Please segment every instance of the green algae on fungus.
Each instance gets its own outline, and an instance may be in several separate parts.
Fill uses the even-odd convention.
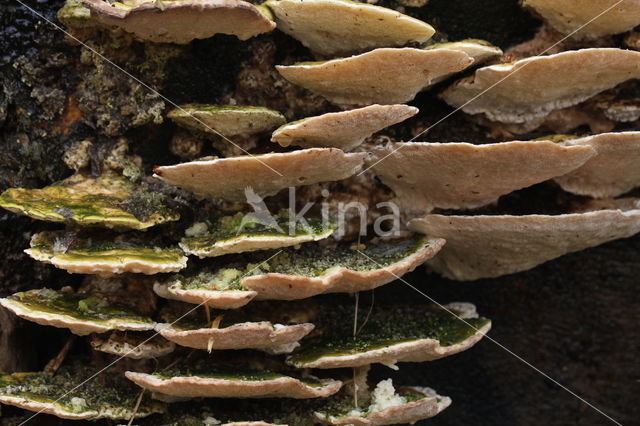
[[[207,224],[196,224],[187,230],[187,236],[178,244],[186,253],[196,255],[201,258],[220,256],[226,254],[280,248],[328,238],[336,229],[336,225],[332,223],[326,224],[319,220],[309,219],[306,224],[292,220],[287,216],[280,215],[273,219],[273,223],[269,223],[251,214],[239,213],[233,216],[221,217],[210,231],[204,229]]]
[[[58,20],[66,26],[71,28],[78,29],[94,27],[96,26],[96,22],[91,20],[90,11],[82,5],[82,0],[66,0],[64,6],[58,11],[57,16]]]
[[[265,370],[245,370],[214,368],[189,368],[181,369],[162,370],[152,374],[139,373],[130,371],[125,372],[126,377],[145,389],[171,396],[184,397],[247,398],[280,397],[300,399],[326,397],[335,393],[341,388],[342,382],[331,379],[298,378]]]
[[[159,296],[195,303],[203,303],[225,309],[230,297],[235,294],[243,303],[234,307],[242,306],[254,298],[276,300],[292,300],[305,298],[325,293],[352,292],[368,290],[390,282],[407,272],[411,271],[436,254],[444,244],[444,240],[412,237],[403,240],[385,241],[370,244],[360,251],[352,249],[346,244],[341,244],[334,248],[330,248],[311,243],[302,245],[299,249],[287,248],[274,252],[263,252],[238,256],[226,260],[223,266],[215,262],[211,265],[186,271],[154,286],[154,290]]]
[[[49,231],[36,234],[31,238],[31,248],[24,251],[30,256],[36,260],[51,264],[72,273],[110,275],[128,272],[135,273],[141,273],[149,275],[166,272],[176,272],[186,267],[187,259],[183,252],[177,247],[158,247],[132,239],[128,240],[121,238],[114,240],[105,240],[63,231]]]
[[[88,380],[80,389],[72,390],[77,383],[82,382],[94,372],[77,366],[73,367],[64,366],[53,376],[43,372],[24,372],[9,374],[0,374],[0,402],[40,413],[51,414],[64,419],[83,420],[111,419],[116,420],[127,420],[133,417],[140,418],[165,411],[160,403],[150,401],[148,397],[143,397],[139,406],[136,405],[139,392],[137,388],[122,378],[121,374],[103,373],[94,380]]]
[[[101,225],[109,228],[142,230],[158,224],[179,219],[179,214],[164,206],[162,201],[155,204],[157,211],[147,211],[142,219],[136,216],[137,211],[136,207],[143,198],[139,191],[135,199],[131,197],[137,193],[134,185],[125,178],[118,176],[103,176],[96,178],[75,175],[55,184],[39,189],[11,188],[0,195],[0,206],[13,212],[22,214],[38,220],[69,223],[80,225]]]
[[[84,0],[84,4],[91,9],[91,17],[101,23],[118,27],[127,32],[132,33],[142,40],[160,43],[170,43],[185,44],[195,39],[209,38],[217,34],[228,34],[237,36],[241,41],[262,33],[269,32],[275,28],[275,24],[262,9],[242,0],[185,0],[156,2],[152,0],[141,0],[113,3],[103,0]]]
[[[374,312],[355,338],[353,336],[352,319],[344,315],[312,339],[306,340],[301,349],[288,358],[287,363],[299,368],[331,368],[354,367],[376,363],[392,366],[397,362],[420,362],[438,359],[467,349],[479,341],[489,330],[491,323],[487,318],[461,318],[464,314],[451,308],[454,315],[443,309],[433,307],[428,309],[411,307],[405,307]]]
[[[435,34],[435,29],[426,23],[388,8],[347,0],[269,0],[264,4],[273,11],[278,29],[297,39],[312,51],[322,55],[329,56],[354,53],[381,47],[391,47],[424,42]]]
[[[170,111],[167,116],[181,126],[189,129],[207,133],[221,134],[227,137],[240,136],[247,137],[256,134],[268,132],[285,123],[286,119],[281,113],[264,107],[196,104],[186,104]]]
[[[92,333],[100,333],[115,330],[147,331],[155,328],[155,323],[149,318],[138,314],[126,308],[111,304],[104,300],[90,295],[76,294],[69,294],[44,288],[17,293],[8,297],[0,299],[0,305],[11,311],[21,318],[41,324],[62,328],[68,328],[72,333],[83,336]]]

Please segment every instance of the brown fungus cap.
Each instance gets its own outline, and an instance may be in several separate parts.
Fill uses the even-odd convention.
[[[621,33],[630,30],[636,26],[640,25],[640,0],[626,0],[621,2],[617,0],[523,0],[523,6],[531,9],[541,16],[551,27],[563,34],[573,34],[573,38],[584,39],[593,39],[608,35]]]
[[[623,194],[640,185],[640,132],[622,132],[620,133],[605,133],[567,141],[562,144],[570,147],[582,146],[591,147],[596,151],[596,155],[580,167],[569,173],[554,180],[566,191],[581,195],[586,195],[598,198],[613,197]]]
[[[157,282],[153,287],[154,292],[159,296],[167,299],[176,300],[199,305],[206,305],[215,309],[235,309],[244,306],[257,296],[257,292],[249,290],[218,290],[196,289],[185,289],[170,282],[161,283]]]
[[[214,328],[184,329],[167,324],[157,324],[156,331],[167,339],[180,345],[197,349],[229,350],[234,349],[258,349],[265,350],[271,353],[287,353],[298,346],[297,342],[313,330],[314,325],[309,323],[290,325],[273,324],[267,321],[247,322],[234,324],[223,328]]]
[[[559,53],[554,55],[529,57],[512,63],[495,65],[480,68],[471,76],[457,81],[440,95],[448,104],[470,114],[478,114],[483,113],[491,120],[509,123],[521,123],[545,116],[555,110],[578,104],[601,92],[630,79],[640,78],[640,52],[613,48],[592,48]]]
[[[301,41],[307,47],[314,52],[327,56],[346,54],[363,51],[379,47],[387,47],[402,46],[412,42],[421,43],[430,38],[436,31],[426,23],[393,10],[360,2],[344,0],[268,0],[265,5],[273,11],[278,29]]]
[[[440,77],[463,70],[473,63],[473,58],[460,50],[440,49],[429,50],[410,48],[380,48],[363,54],[321,62],[300,63],[289,66],[275,66],[281,75],[291,82],[318,94],[339,106],[404,103],[413,99],[416,94],[427,87]]]
[[[258,378],[234,376],[229,373],[223,374],[192,375],[167,377],[159,374],[149,374],[127,371],[125,376],[143,388],[168,395],[183,397],[237,398],[259,398],[270,397],[304,399],[311,398],[327,397],[337,392],[342,387],[342,382],[331,379],[326,379],[309,382],[296,378],[275,373],[264,372]]]
[[[275,153],[196,161],[169,166],[159,166],[154,169],[155,176],[169,184],[187,189],[201,196],[208,196],[233,201],[247,201],[246,187],[250,189],[261,197],[273,195],[285,188],[293,186],[307,185],[322,182],[342,180],[355,174],[361,169],[365,155],[364,153],[355,153],[347,154],[336,148],[316,148],[285,153]]]
[[[491,60],[493,60],[502,56],[503,52],[499,47],[493,45],[486,41],[477,39],[466,39],[455,42],[436,43],[425,47],[425,50],[430,50],[445,49],[462,51],[471,57],[473,60],[472,66],[476,66]],[[432,85],[444,80],[455,74],[454,72],[450,74],[444,75],[432,81]]]
[[[202,132],[215,134],[219,133],[227,137],[241,136],[245,137],[270,131],[286,122],[285,116],[276,111],[262,107],[256,107],[221,105],[187,104],[172,110],[166,115],[179,125],[186,128]]]
[[[430,235],[446,238],[447,244],[436,257],[427,263],[432,269],[448,278],[458,280],[471,280],[496,277],[526,270],[565,254],[596,246],[612,240],[628,237],[640,232],[640,203],[635,201],[635,209],[626,211],[614,209],[560,215],[490,216],[457,216],[429,215],[409,221],[409,226],[412,230]]]
[[[422,142],[394,143],[374,150],[373,155],[368,161],[381,181],[395,192],[399,204],[407,213],[427,213],[435,208],[456,209],[480,207],[496,200],[502,195],[567,173],[582,165],[596,154],[594,150],[586,146],[564,146],[548,141],[514,141],[481,145],[465,143],[426,143]]]
[[[387,127],[408,119],[418,113],[418,108],[399,104],[397,105],[374,105],[346,111],[329,113],[314,117],[310,117],[283,125],[272,134],[271,140],[283,146],[296,145],[306,148],[319,147],[333,147],[348,151],[352,150],[362,143],[369,136]]]
[[[220,33],[234,35],[243,40],[274,29],[275,25],[264,12],[250,3],[240,0],[194,0],[162,1],[160,6],[154,1],[140,1],[131,6],[123,4],[113,4],[103,0],[84,0],[84,4],[91,9],[91,17],[102,23],[119,27],[146,41],[184,44],[196,39],[208,38]]]

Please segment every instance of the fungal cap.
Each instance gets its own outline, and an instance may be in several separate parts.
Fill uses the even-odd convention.
[[[317,259],[312,252],[307,257],[299,250],[286,255],[281,254],[269,262],[269,272],[251,275],[242,279],[242,286],[256,292],[258,299],[283,300],[293,300],[306,298],[321,294],[332,293],[351,293],[369,290],[388,283],[409,272],[437,254],[445,243],[444,239],[410,239],[400,242],[386,242],[371,246],[361,252],[365,254],[353,254],[356,264],[350,266],[347,262],[351,259],[345,250],[332,249],[336,259],[329,261],[316,252]],[[283,262],[283,264],[311,264],[313,273],[298,273],[285,267],[279,268],[276,262]],[[371,263],[363,269],[357,267],[358,260]],[[378,258],[375,253],[387,253],[388,259]]]
[[[266,350],[272,353],[287,353],[298,346],[297,342],[313,330],[314,325],[309,323],[281,326],[283,325],[275,325],[268,321],[246,322],[234,324],[223,328],[215,328],[209,327],[201,328],[185,329],[168,324],[157,324],[156,331],[167,339],[180,345],[197,349],[209,349],[209,341],[214,342],[210,349],[217,350],[244,349],[257,349]]]
[[[456,42],[436,43],[425,47],[425,50],[430,50],[445,49],[462,51],[468,55],[473,59],[473,66],[479,65],[485,62],[501,57],[504,52],[499,48],[486,41],[477,39],[466,39]],[[438,83],[448,78],[455,73],[445,75],[433,80],[432,84]]]
[[[615,239],[628,237],[640,232],[640,200],[628,200],[632,206],[631,210],[610,209],[553,216],[539,215],[511,216],[507,215],[485,216],[426,215],[422,218],[411,220],[407,226],[414,231],[447,239],[447,244],[435,259],[428,261],[428,265],[437,272],[448,278],[459,280],[470,280],[495,277],[530,269],[542,263],[569,253],[596,246]]]
[[[74,242],[69,247],[59,248],[60,241],[66,241],[70,238],[79,239],[71,237],[63,231],[52,231],[35,234],[31,240],[31,248],[24,251],[32,258],[39,261],[51,264],[70,273],[110,275],[129,272],[150,275],[169,272],[176,272],[186,267],[187,263],[187,258],[179,248],[161,248],[133,242],[124,242],[102,241],[91,238]]]
[[[67,328],[73,333],[81,336],[93,333],[101,333],[113,330],[147,331],[154,328],[155,324],[150,318],[138,315],[130,310],[108,304],[104,300],[81,295],[69,295],[49,289],[38,289],[19,293],[0,299],[0,305],[22,318],[39,324],[62,328]]]
[[[207,133],[221,134],[227,137],[241,136],[245,137],[270,131],[286,122],[285,116],[276,111],[262,107],[223,106],[217,105],[190,104],[180,106],[166,115],[179,125],[185,128]]]
[[[596,151],[596,155],[579,168],[565,175],[556,178],[555,181],[566,191],[581,195],[586,195],[597,198],[614,197],[621,195],[640,185],[640,132],[606,133],[579,138],[564,142],[564,146],[584,146],[591,147]]]
[[[159,296],[167,299],[176,300],[199,305],[204,304],[215,309],[235,309],[243,306],[250,302],[258,294],[254,291],[238,289],[224,290],[217,290],[202,288],[189,289],[182,287],[181,283],[179,279],[174,279],[173,281],[162,283],[155,283],[153,287],[154,292]]]
[[[460,50],[441,49],[429,50],[410,48],[380,48],[363,54],[322,62],[300,63],[289,66],[276,65],[277,70],[284,78],[297,85],[301,86],[326,98],[330,101],[340,106],[380,104],[392,104],[405,103],[413,99],[417,93],[430,85],[440,77],[463,70],[473,63],[473,58]]]
[[[273,11],[278,29],[299,40],[312,51],[322,55],[329,56],[363,51],[375,48],[401,46],[411,43],[422,43],[430,38],[436,31],[426,23],[393,10],[364,3],[345,0],[269,0],[264,4]]]
[[[305,118],[279,127],[272,135],[271,140],[285,147],[293,144],[304,148],[321,147],[333,147],[348,151],[352,150],[362,143],[369,136],[387,127],[408,119],[418,113],[418,108],[399,104],[397,105],[371,105],[366,107],[340,112],[327,113],[319,116]]]
[[[179,214],[166,208],[160,210],[148,212],[146,219],[139,219],[123,207],[134,193],[135,187],[124,178],[115,176],[102,176],[98,178],[86,178],[80,175],[75,175],[56,184],[40,189],[10,188],[0,195],[0,206],[10,211],[28,216],[35,219],[47,221],[71,223],[84,226],[89,225],[100,225],[111,228],[120,229],[133,229],[142,230],[161,223],[179,220]]]
[[[267,371],[247,372],[241,371],[220,373],[212,372],[202,375],[194,374],[187,376],[176,375],[162,371],[155,374],[149,374],[127,371],[125,376],[141,387],[152,391],[174,396],[183,397],[255,398],[272,397],[280,397],[300,399],[327,397],[337,392],[342,387],[342,382],[331,379],[324,379],[320,380],[310,379],[305,380]],[[169,375],[164,377],[163,373]]]
[[[316,342],[310,341],[288,358],[287,363],[297,368],[316,368],[325,369],[336,368],[359,367],[377,363],[393,367],[398,362],[422,362],[435,360],[459,353],[472,347],[487,334],[491,327],[491,321],[484,318],[478,318],[473,305],[464,303],[460,311],[460,303],[446,306],[454,315],[440,309],[431,312],[418,310],[413,311],[408,317],[402,316],[397,320],[410,322],[421,329],[412,329],[409,334],[393,324],[383,324],[390,319],[379,319],[374,315],[369,320],[370,327],[379,328],[374,337],[370,336],[360,336],[344,342],[344,330],[330,330]],[[424,321],[429,317],[433,318],[433,322]],[[383,325],[379,326],[380,321]]]
[[[94,350],[122,357],[134,359],[148,359],[161,357],[167,355],[175,350],[175,344],[160,337],[155,336],[150,339],[147,334],[138,334],[113,332],[109,335],[97,334],[91,335],[90,342],[91,346]]]
[[[595,155],[595,151],[587,146],[567,146],[548,141],[517,141],[478,145],[466,143],[428,143],[422,142],[394,143],[374,150],[372,156],[367,160],[380,180],[394,191],[399,205],[408,212],[427,213],[436,208],[454,209],[475,208],[488,204],[511,192],[570,172],[579,167]]]
[[[279,216],[271,223],[248,214],[240,213],[234,216],[223,217],[212,232],[206,232],[201,235],[184,237],[179,245],[186,253],[196,255],[201,258],[219,256],[227,254],[281,248],[324,239],[332,235],[337,227],[334,223],[325,224],[319,220],[308,220],[306,224],[295,223],[288,218]]]
[[[553,0],[523,0],[523,6],[532,9],[556,30],[564,34],[572,34],[572,37],[582,39],[595,39],[603,36],[622,33],[632,29],[640,24],[640,2],[635,0],[620,2],[613,0],[576,0],[568,2]]]
[[[338,415],[321,412],[315,412],[316,417],[325,422],[336,425],[354,425],[358,426],[373,425],[406,424],[410,424],[433,417],[448,407],[452,402],[451,398],[438,395],[433,389],[422,387],[407,387],[396,392],[390,379],[378,383],[373,393],[373,403],[365,410],[356,409],[342,415]]]
[[[154,176],[172,185],[187,189],[199,195],[215,197],[231,201],[245,201],[256,194],[262,197],[273,195],[285,188],[293,186],[308,185],[321,182],[341,180],[351,176],[361,170],[366,153],[346,153],[336,148],[314,148],[284,153],[274,153],[195,161],[169,166],[156,167]]]
[[[91,16],[99,22],[119,27],[146,41],[184,44],[196,39],[209,38],[218,33],[234,35],[243,40],[274,29],[276,24],[260,9],[247,2],[240,0],[191,0],[163,1],[161,8],[153,1],[135,1],[132,7],[119,2],[113,4],[103,0],[84,0],[84,4],[91,10]]]
[[[576,105],[603,91],[611,88],[627,80],[640,77],[640,52],[613,48],[591,48],[573,51],[567,51],[547,56],[534,56],[506,64],[492,65],[480,68],[471,76],[457,81],[440,95],[447,103],[470,114],[483,113],[491,120],[509,123],[521,123],[546,116],[551,111]]]

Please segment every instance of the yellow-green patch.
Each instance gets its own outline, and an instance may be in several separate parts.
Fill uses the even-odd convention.
[[[99,225],[119,229],[145,229],[158,224],[179,219],[179,214],[166,206],[168,200],[163,195],[136,188],[131,182],[120,176],[102,176],[98,178],[88,178],[77,174],[56,184],[40,189],[10,188],[0,195],[0,207],[39,220],[70,223],[81,225]]]
[[[208,133],[221,134],[228,137],[237,136],[247,136],[271,131],[286,122],[285,117],[278,112],[264,107],[219,105],[193,104],[186,104],[179,107],[169,112],[168,116],[179,125],[188,129]]]
[[[211,228],[200,233],[194,231],[197,235],[187,236],[181,240],[180,246],[186,253],[196,255],[200,257],[213,257],[231,253],[238,253],[292,246],[311,241],[317,241],[328,237],[336,230],[336,225],[332,223],[326,224],[319,220],[308,220],[306,224],[294,221],[285,216],[278,216],[268,221],[260,219],[253,215],[238,213],[238,214],[221,218]]]

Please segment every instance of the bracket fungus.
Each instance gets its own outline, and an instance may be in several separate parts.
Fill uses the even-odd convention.
[[[81,294],[69,294],[44,288],[17,293],[11,296],[0,299],[0,304],[21,318],[41,324],[61,328],[68,328],[72,333],[82,336],[92,333],[101,333],[114,330],[148,331],[154,329],[155,324],[150,318],[142,316],[126,308],[110,304],[103,299]]]
[[[612,240],[629,237],[640,232],[640,206],[636,200],[632,209],[627,210],[613,209],[557,215],[527,215],[521,216],[499,215],[459,216],[427,215],[422,218],[410,220],[409,226],[412,230],[434,236],[446,238],[447,243],[436,258],[426,261],[429,267],[448,278],[458,280],[473,280],[500,276],[530,269],[540,264],[569,253],[596,246]]]
[[[94,350],[125,358],[138,359],[152,359],[168,355],[175,350],[175,344],[163,338],[145,333],[130,333],[114,331],[107,335],[103,334],[95,334],[90,337],[90,345]]]
[[[442,49],[429,50],[412,48],[379,48],[369,52],[349,57],[320,62],[312,62],[300,63],[287,66],[280,65],[276,66],[279,73],[287,80],[322,96],[340,106],[405,103],[413,99],[417,93],[423,90],[443,76],[461,71],[473,64],[473,58],[460,50]]]
[[[24,251],[36,260],[54,265],[71,273],[111,275],[128,272],[152,275],[157,273],[176,272],[186,267],[188,259],[178,247],[163,248],[140,243],[135,240],[103,240],[87,237],[83,237],[63,231],[52,231],[35,234],[31,240],[31,248]]]
[[[490,120],[508,123],[522,123],[546,116],[552,111],[578,104],[601,92],[628,80],[640,78],[640,52],[614,48],[590,48],[572,51],[568,51],[546,56],[536,56],[518,60],[512,63],[486,66],[476,70],[473,75],[459,80],[442,92],[441,97],[450,105],[470,114],[485,114]]]
[[[503,55],[503,50],[484,40],[474,39],[467,39],[454,42],[435,43],[425,47],[425,50],[432,50],[445,49],[462,51],[468,55],[473,59],[472,66],[476,66],[491,60],[497,59]],[[455,74],[454,73],[444,75],[433,80],[431,84],[435,84],[445,80]]]
[[[452,402],[451,398],[438,395],[433,389],[422,387],[404,387],[396,390],[393,386],[391,379],[380,381],[371,394],[371,402],[364,408],[354,408],[348,405],[329,411],[319,410],[315,412],[315,416],[323,422],[336,425],[349,425],[366,426],[398,424],[410,424],[433,417],[448,407]]]
[[[474,145],[467,143],[426,143],[422,142],[392,143],[374,150],[369,162],[373,171],[383,183],[394,191],[397,201],[406,212],[427,213],[435,208],[456,209],[480,207],[495,201],[502,195],[570,172],[581,166],[596,154],[594,150],[586,146],[565,146],[549,141],[514,141],[481,145]]]
[[[196,161],[169,166],[159,166],[154,168],[154,176],[169,184],[190,190],[197,195],[214,197],[232,201],[252,201],[256,194],[261,197],[274,195],[284,188],[345,179],[361,170],[366,153],[346,153],[336,148],[315,148],[284,153],[275,153]]]
[[[306,298],[321,294],[345,292],[349,293],[368,290],[384,285],[413,270],[440,251],[445,242],[441,239],[409,238],[398,241],[386,241],[369,245],[360,252],[353,250],[343,244],[335,248],[324,248],[314,244],[305,244],[299,249],[284,249],[269,256],[263,253],[258,257],[242,261],[229,261],[226,267],[206,269],[174,276],[165,282],[154,284],[154,290],[159,296],[194,303],[205,303],[213,307],[228,309],[225,304],[236,307],[244,305],[254,298],[266,300],[293,300]]]
[[[136,217],[136,187],[126,179],[118,176],[104,175],[98,178],[93,178],[75,175],[55,184],[39,189],[11,188],[0,194],[0,206],[8,210],[40,220],[81,225],[99,225],[120,230],[129,229],[143,230],[158,224],[179,219],[179,214],[166,206],[166,200],[159,193],[154,196],[163,198],[158,204],[164,205],[156,210],[150,209],[150,206],[145,206],[145,217]]]
[[[101,23],[121,28],[145,41],[184,44],[196,39],[209,38],[216,34],[228,34],[237,36],[242,41],[262,33],[269,32],[275,28],[275,24],[264,10],[242,0],[188,0],[162,1],[161,6],[152,0],[131,0],[112,3],[105,0],[84,0],[84,4],[91,10],[91,17]]]
[[[234,253],[239,253],[293,246],[312,241],[317,241],[328,238],[336,229],[336,225],[332,223],[324,223],[320,220],[311,219],[303,223],[296,223],[287,216],[277,216],[268,221],[254,215],[240,213],[234,216],[227,216],[218,220],[211,230],[205,230],[193,236],[194,231],[182,239],[179,245],[186,253],[196,255],[201,258],[219,256]]]
[[[288,325],[274,324],[269,321],[255,321],[227,324],[222,327],[213,328],[202,324],[171,324],[159,323],[156,327],[156,331],[165,338],[181,346],[205,350],[253,349],[257,349],[276,354],[288,353],[298,346],[297,342],[313,330],[315,325],[308,323]]]
[[[343,386],[341,381],[329,379],[302,379],[264,370],[233,370],[227,371],[203,370],[199,369],[195,371],[164,370],[151,374],[128,371],[124,374],[129,380],[146,389],[168,395],[180,397],[235,398],[262,398],[269,397],[301,399],[327,397],[337,392]]]
[[[396,362],[421,362],[435,360],[467,350],[480,340],[490,330],[491,322],[487,319],[478,317],[473,306],[471,315],[452,306],[446,310],[434,307],[426,309],[406,308],[387,309],[372,314],[368,320],[367,327],[354,337],[348,320],[340,322],[329,327],[316,336],[304,341],[300,349],[287,358],[287,363],[297,368],[318,368],[322,369],[366,366],[377,362],[395,368]]]
[[[167,116],[179,125],[188,129],[206,133],[222,134],[228,137],[241,136],[246,137],[256,134],[268,132],[285,123],[285,117],[278,112],[264,107],[221,105],[187,104],[170,111]]]
[[[590,39],[596,39],[603,36],[622,33],[632,29],[640,24],[640,0],[626,0],[621,2],[614,0],[523,0],[522,5],[533,10],[538,14],[553,28],[563,34],[570,34],[573,38]]]
[[[319,116],[305,118],[282,126],[272,133],[271,141],[276,142],[284,147],[294,145],[306,148],[321,147],[332,147],[341,149],[345,151],[350,151],[357,147],[369,136],[385,128],[403,121],[418,113],[418,109],[407,105],[400,104],[396,105],[372,105],[365,107],[346,111],[327,113]]]
[[[96,420],[101,419],[124,420],[145,417],[155,413],[161,413],[165,410],[162,405],[146,397],[142,397],[135,411],[134,407],[139,393],[135,387],[122,378],[121,374],[102,372],[98,380],[83,382],[83,391],[80,398],[72,389],[76,384],[84,381],[89,372],[84,372],[78,365],[71,368],[65,366],[53,376],[44,372],[28,372],[8,374],[0,374],[0,402],[40,413],[52,414],[60,418],[72,420]]]
[[[640,185],[640,132],[631,131],[616,133],[606,133],[579,138],[562,142],[566,146],[587,146],[593,148],[597,154],[578,169],[554,179],[566,191],[581,195],[586,195],[598,198],[613,197],[623,194]]]
[[[312,51],[325,56],[347,54],[380,47],[404,46],[410,43],[422,43],[429,40],[436,30],[426,23],[391,9],[348,0],[269,0],[264,4],[273,12],[278,29],[297,39]]]

